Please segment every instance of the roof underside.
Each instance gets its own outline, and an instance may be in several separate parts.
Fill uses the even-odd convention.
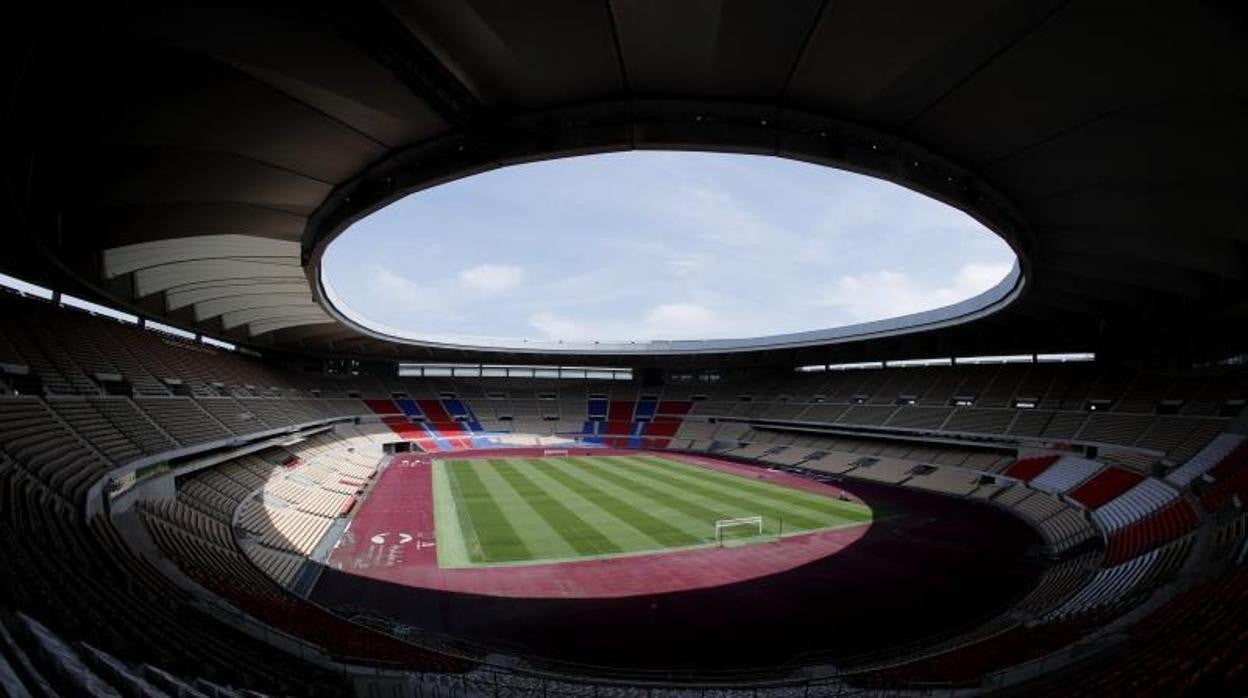
[[[5,271],[95,294],[164,321],[256,346],[421,359],[507,361],[507,354],[404,346],[369,337],[335,319],[319,305],[314,272],[320,248],[350,220],[408,191],[511,162],[564,154],[641,147],[703,148],[782,154],[864,171],[937,196],[986,218],[1019,252],[1028,284],[1020,300],[994,315],[954,327],[852,343],[686,359],[695,363],[815,363],[831,360],[1064,349],[1130,352],[1147,345],[1198,353],[1242,348],[1248,317],[1245,241],[1248,237],[1248,70],[1248,26],[1237,3],[1111,3],[979,0],[955,3],[805,0],[403,1],[324,4],[164,4],[33,20],[6,65],[6,239]],[[612,362],[611,357],[563,357],[561,361]],[[630,357],[633,365],[681,360]]]

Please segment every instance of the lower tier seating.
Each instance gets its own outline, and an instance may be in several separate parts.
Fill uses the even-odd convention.
[[[132,554],[108,519],[81,520],[75,512],[54,503],[30,498],[19,508],[7,507],[0,533],[0,608],[18,609],[52,630],[67,643],[84,643],[130,664],[151,664],[176,675],[199,677],[216,684],[247,688],[277,695],[334,696],[346,690],[335,675],[228,627],[194,607],[190,597],[161,574],[147,560]]]
[[[269,625],[322,645],[336,656],[352,661],[399,666],[414,670],[450,672],[466,670],[470,665],[453,658],[425,650],[342,619],[291,594],[257,569],[234,541],[228,528],[197,518],[195,512],[173,501],[154,505],[145,505],[142,513],[144,522],[162,551],[192,579]]]
[[[1241,695],[1248,675],[1248,604],[1248,567],[1240,565],[1227,576],[1203,584],[1180,594],[1129,629],[1125,645],[1115,655],[1115,661],[1074,670],[1043,680],[1033,687],[1037,694],[1053,691],[1065,696],[1094,698],[1109,695],[1124,695],[1148,697]]]

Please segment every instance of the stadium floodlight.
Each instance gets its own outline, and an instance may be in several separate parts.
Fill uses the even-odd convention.
[[[864,362],[858,362],[830,364],[826,367],[831,371],[852,370],[875,369],[880,369],[884,368],[884,361],[866,361]]]
[[[235,344],[221,340],[205,335],[201,335],[200,340],[202,344],[230,351],[235,351],[237,348]]]
[[[162,333],[193,341],[197,336],[195,333],[151,320],[145,320],[143,324],[144,329]]]
[[[63,306],[111,318],[115,320],[129,324],[137,324],[139,320],[138,316],[117,310],[113,308],[88,301],[66,294],[62,294],[60,300]]]
[[[1034,355],[1030,354],[1017,354],[1013,355],[990,355],[959,357],[954,357],[954,364],[959,365],[982,365],[1001,364],[1032,363],[1034,360]]]
[[[1035,359],[1039,363],[1059,363],[1082,362],[1089,362],[1097,360],[1095,352],[1069,352],[1067,353],[1037,354]]]
[[[907,359],[891,360],[885,362],[886,367],[893,368],[922,367],[943,366],[948,366],[952,365],[952,358]]]
[[[715,523],[715,539],[716,545],[722,547],[724,543],[723,535],[724,531],[742,527],[747,527],[756,529],[756,535],[762,536],[764,531],[763,516],[749,516],[734,518],[717,520]]]
[[[7,288],[24,295],[28,295],[47,300],[51,300],[55,297],[55,293],[51,290],[11,276],[0,274],[0,287]]]

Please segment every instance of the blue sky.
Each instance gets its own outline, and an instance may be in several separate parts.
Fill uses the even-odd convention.
[[[345,305],[375,324],[429,337],[603,340],[741,338],[832,327],[885,318],[955,303],[990,287],[1007,274],[1015,258],[1006,244],[964,213],[893,184],[842,171],[774,157],[700,153],[636,151],[562,159],[500,169],[413,194],[355,223],[329,247],[324,260],[325,277]]]

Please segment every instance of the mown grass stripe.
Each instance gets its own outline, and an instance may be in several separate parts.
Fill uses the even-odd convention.
[[[433,494],[435,521],[436,552],[439,566],[445,568],[467,566],[472,560],[468,548],[467,535],[476,535],[465,531],[463,514],[458,511],[457,498],[452,491],[445,463],[440,460],[432,462],[430,475]]]
[[[690,509],[691,504],[697,509],[696,503],[686,497],[680,497],[664,489],[651,487],[643,478],[636,478],[620,474],[614,470],[603,470],[597,463],[572,457],[557,459],[555,465],[574,477],[579,478],[590,485],[604,490],[623,500],[632,502],[652,515],[665,517],[671,524],[704,542],[712,537],[707,531],[707,514],[714,514],[713,509],[703,506],[701,511]]]
[[[617,485],[635,490],[640,495],[700,520],[705,528],[704,540],[713,540],[713,525],[716,520],[728,518],[741,513],[737,510],[724,504],[722,500],[692,494],[683,490],[674,491],[659,487],[647,474],[638,469],[622,468],[619,464],[607,459],[590,457],[568,459],[593,470],[587,471]]]
[[[647,512],[640,507],[588,482],[578,478],[556,466],[555,462],[564,463],[563,459],[548,459],[532,458],[525,461],[536,471],[557,482],[565,488],[613,517],[625,526],[633,529],[651,541],[653,547],[685,546],[700,543],[702,539]]]
[[[595,531],[621,551],[648,550],[664,547],[660,542],[628,525],[610,512],[532,463],[528,459],[510,458],[506,462],[514,467],[517,473],[530,481],[553,501],[579,518],[590,530]]]
[[[458,499],[457,509],[464,514],[465,530],[472,531],[469,548],[470,553],[480,552],[479,561],[494,561],[524,559],[532,555],[491,496],[475,470],[473,461],[458,460],[448,462],[448,471],[453,491]]]
[[[508,461],[491,459],[487,461],[513,488],[522,497],[580,554],[585,555],[618,552],[623,549],[595,527],[554,497]]]
[[[870,508],[856,502],[839,500],[817,493],[750,478],[741,474],[725,472],[697,465],[680,460],[641,455],[632,457],[668,467],[670,471],[687,473],[705,481],[719,482],[738,489],[747,488],[765,492],[771,498],[786,501],[798,506],[812,507],[818,512],[832,511],[839,514],[870,513]]]
[[[701,486],[719,489],[734,496],[757,497],[777,506],[786,507],[799,516],[834,517],[848,519],[852,521],[870,521],[871,509],[854,502],[843,502],[829,496],[787,487],[733,473],[727,473],[678,461],[642,456],[629,456],[630,460],[647,463],[674,477],[687,478]]]
[[[761,498],[752,500],[748,491],[733,491],[728,488],[711,486],[693,476],[676,476],[660,465],[633,459],[628,459],[632,467],[646,470],[652,478],[674,488],[683,488],[688,491],[697,493],[709,498],[717,498],[739,510],[744,513],[738,515],[760,515],[782,520],[786,526],[807,529],[819,528],[828,525],[829,516],[815,517],[786,508],[782,502],[778,504]]]
[[[460,525],[460,529],[464,536],[465,548],[470,560],[481,561],[488,559],[485,553],[484,547],[471,516],[466,496],[458,478],[452,472],[452,462],[444,462],[444,468],[448,489],[451,493],[455,502],[455,513]]]
[[[625,458],[663,468],[664,472],[676,477],[689,478],[701,485],[718,488],[736,495],[751,493],[775,503],[799,509],[798,515],[836,516],[854,520],[868,520],[871,513],[861,505],[853,502],[845,502],[826,496],[751,479],[743,476],[718,471],[678,461],[645,456],[630,456]]]
[[[822,514],[830,512],[840,514],[867,513],[867,509],[858,503],[842,501],[823,495],[754,479],[738,474],[724,472],[676,460],[650,456],[628,456],[630,458],[662,466],[669,472],[676,475],[686,474],[708,484],[720,484],[738,491],[744,489],[756,492],[763,496]]]
[[[539,511],[535,503],[530,501],[499,468],[499,460],[478,461],[477,472],[528,551],[535,557],[573,557],[585,553],[569,542],[562,527],[548,521],[545,512]]]
[[[576,481],[565,482],[558,471],[547,471],[541,463],[552,459],[509,459],[523,474],[545,490],[555,499],[583,519],[587,524],[601,533],[622,550],[629,551],[662,549],[667,546],[619,517],[595,501],[591,492],[578,491],[574,486]]]

